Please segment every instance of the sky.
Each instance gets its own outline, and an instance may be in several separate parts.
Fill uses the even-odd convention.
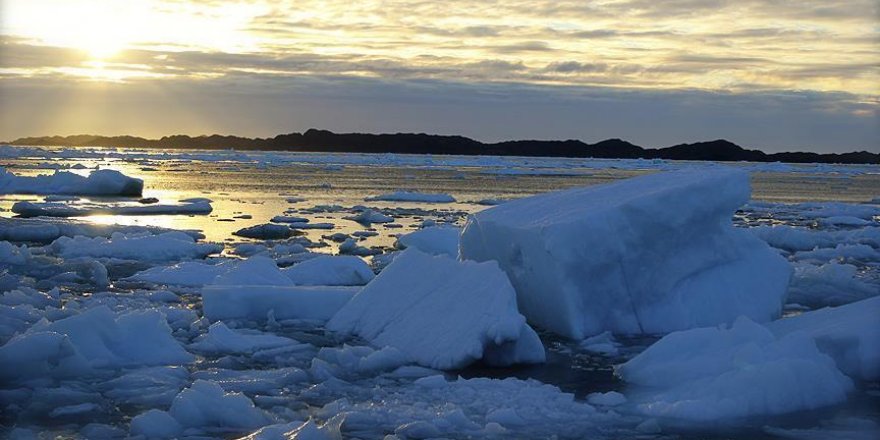
[[[876,0],[829,1],[797,0],[602,0],[364,1],[0,0],[0,141],[39,135],[97,134],[154,137],[178,133],[194,135],[215,133],[262,137],[320,127],[339,132],[420,132],[463,135],[486,141],[517,139],[579,139],[589,142],[618,137],[649,148],[721,138],[769,152],[796,150],[831,152],[862,150],[880,152],[880,3]]]

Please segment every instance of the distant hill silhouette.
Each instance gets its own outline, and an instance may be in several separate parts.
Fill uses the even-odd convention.
[[[644,148],[620,139],[609,139],[593,144],[588,144],[578,140],[551,141],[545,140],[525,140],[485,143],[461,136],[452,136],[406,133],[387,134],[335,133],[324,130],[310,129],[302,133],[281,134],[272,138],[251,138],[215,135],[193,137],[185,135],[166,136],[159,139],[147,139],[130,136],[99,136],[89,135],[34,137],[20,138],[10,143],[16,145],[54,146],[93,146],[127,148],[221,149],[285,151],[432,154],[523,156],[668,159],[675,160],[745,161],[764,162],[814,163],[880,164],[880,154],[863,151],[839,154],[825,154],[802,152],[792,152],[768,154],[758,150],[750,150],[723,139],[671,146],[664,148]]]

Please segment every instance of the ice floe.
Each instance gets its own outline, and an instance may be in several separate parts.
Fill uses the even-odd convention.
[[[448,194],[432,193],[423,193],[408,191],[397,191],[395,192],[382,194],[365,198],[366,201],[393,201],[412,202],[435,203],[451,203],[455,202],[455,198]]]
[[[23,245],[17,246],[7,241],[0,241],[0,266],[5,265],[22,265],[26,263],[31,259],[31,255],[27,246]]]
[[[107,169],[93,171],[87,176],[65,171],[58,171],[50,175],[41,175],[30,177],[16,175],[4,168],[0,167],[0,194],[50,194],[138,196],[142,194],[144,184],[142,180],[126,176],[118,171]]]
[[[880,287],[876,284],[870,284],[857,277],[858,268],[850,264],[842,264],[834,261],[822,265],[800,264],[796,265],[794,274],[789,289],[788,300],[793,303],[815,307],[843,305],[873,296],[880,295]]]
[[[218,199],[222,219],[268,219],[284,228],[339,229],[323,234],[304,229],[292,238],[242,240],[226,236],[228,255],[197,232],[142,226],[106,225],[62,217],[0,219],[0,435],[21,438],[333,438],[619,438],[675,436],[666,418],[676,419],[687,435],[696,427],[733,423],[731,438],[763,429],[768,435],[790,438],[873,438],[879,430],[872,411],[862,408],[876,401],[878,335],[876,298],[853,303],[880,293],[880,235],[875,208],[852,203],[787,204],[751,201],[736,212],[734,222],[741,230],[765,241],[794,267],[784,318],[769,322],[759,317],[732,321],[741,304],[728,304],[731,313],[721,326],[674,333],[645,351],[657,336],[634,336],[610,327],[576,342],[542,332],[550,362],[546,365],[492,370],[489,365],[544,359],[542,342],[523,321],[509,279],[496,267],[489,271],[473,261],[457,262],[459,230],[452,227],[477,205],[390,207],[355,206],[362,196],[328,178],[338,192],[316,194],[314,207],[285,205],[286,193],[235,200],[265,208],[229,207],[230,192],[186,192]],[[684,277],[677,269],[708,258],[691,250],[683,229],[712,249],[731,245],[693,225],[718,220],[722,236],[728,233],[733,191],[725,184],[689,196],[652,187],[645,194],[668,208],[655,211],[650,203],[621,203],[620,231],[572,227],[555,236],[558,218],[546,224],[547,265],[583,259],[599,273],[600,248],[580,250],[587,233],[611,234],[607,241],[620,240],[621,252],[636,255],[625,274],[643,271],[663,282]],[[49,159],[37,169],[87,168],[55,159],[90,155],[97,160],[137,157],[130,166],[177,171],[196,169],[182,160],[230,161],[239,163],[209,165],[243,172],[302,161],[314,171],[351,163],[430,167],[458,177],[483,170],[457,170],[458,166],[500,169],[512,183],[518,174],[587,174],[590,169],[659,170],[693,167],[670,161],[607,161],[533,158],[450,157],[242,152],[129,152],[77,148],[32,151]],[[841,176],[877,173],[868,167],[735,164],[742,169],[840,170]],[[47,195],[45,202],[74,206],[156,206],[155,200],[104,203],[70,195]],[[571,294],[579,308],[606,311],[608,323],[631,309]],[[664,304],[662,295],[654,313],[681,323],[678,307],[706,311],[706,303]],[[359,330],[336,332],[324,324],[350,306]],[[486,244],[505,250],[528,244],[508,237],[538,237],[539,225]],[[611,379],[611,364],[634,359],[630,384]],[[588,218],[592,207],[579,211],[548,203],[546,219],[561,212]],[[357,216],[393,219],[373,229],[342,219]],[[163,217],[162,221],[187,227],[216,219],[180,217]],[[537,286],[577,290],[579,285],[566,278]],[[437,258],[418,265],[408,255],[415,252],[443,255]],[[577,393],[577,397],[535,380],[485,377],[536,377]],[[641,244],[659,239],[671,253],[648,247],[640,256]],[[654,229],[629,217],[653,217],[663,228]],[[339,244],[344,251],[369,257],[325,255]],[[771,416],[840,403],[816,412]],[[726,272],[706,284],[731,283]],[[4,207],[33,198],[11,196]],[[469,201],[492,195],[475,189]],[[760,280],[765,272],[740,270]],[[179,203],[212,203],[197,197]],[[123,222],[151,222],[143,218],[125,218]],[[832,309],[809,310],[826,305],[843,305]],[[453,368],[442,377],[436,368]],[[628,234],[627,226],[646,235]]]
[[[62,236],[73,237],[77,236],[92,237],[108,237],[115,232],[127,234],[134,233],[143,233],[156,234],[173,231],[186,234],[195,239],[201,239],[205,236],[198,231],[175,230],[151,226],[118,225],[114,224],[106,225],[71,219],[70,218],[0,218],[0,240],[5,240],[23,242],[29,242],[48,243]]]
[[[545,358],[543,346],[537,336],[517,311],[515,294],[505,274],[493,263],[458,262],[450,258],[429,256],[416,250],[408,250],[399,256],[337,313],[327,325],[330,330],[358,335],[379,346],[390,346],[398,348],[419,364],[433,368],[446,369],[462,367],[479,360],[496,365],[543,362]]]
[[[341,287],[350,283],[363,284],[365,278],[372,273],[362,261],[356,262],[340,257],[320,257],[314,268],[336,268],[329,273],[310,273],[309,269],[297,271],[293,268],[285,270],[278,269],[273,260],[257,256],[240,263],[214,280],[212,285],[202,289],[204,315],[213,320],[236,318],[263,321],[269,319],[269,314],[278,319],[304,319],[326,321],[336,313],[357,291],[359,287]],[[309,282],[328,282],[335,283],[334,287],[308,285]],[[303,285],[296,285],[298,279]]]
[[[654,174],[598,186],[559,191],[513,201],[477,213],[468,222],[461,236],[461,257],[478,261],[497,260],[517,290],[519,307],[531,322],[562,335],[578,339],[607,330],[622,333],[659,333],[732,321],[741,314],[765,322],[780,314],[791,272],[789,264],[760,240],[731,224],[732,213],[750,198],[748,174],[734,169],[717,167]]]
[[[842,244],[859,244],[868,245],[880,249],[880,227],[871,227],[849,230],[838,230],[834,231],[810,229],[796,226],[785,225],[763,226],[748,227],[749,231],[774,247],[791,251],[809,251],[819,248],[832,248]]]
[[[377,249],[368,248],[363,246],[358,245],[356,240],[352,238],[348,238],[339,245],[339,253],[342,254],[347,255],[368,256],[378,254],[383,252]]]
[[[132,366],[173,365],[190,362],[195,359],[171,336],[171,330],[162,314],[157,311],[138,311],[117,315],[108,308],[101,306],[51,323],[43,321],[35,324],[24,333],[13,338],[0,348],[0,375],[7,380],[16,380],[45,377],[74,377],[93,374],[95,369],[119,368]]]
[[[257,321],[266,321],[271,316],[276,319],[300,319],[325,321],[329,319],[348,302],[359,289],[358,287],[336,286],[313,286],[231,285],[225,286],[207,286],[202,292],[204,315],[212,320],[231,319],[247,319]]]
[[[236,231],[233,234],[241,237],[266,240],[273,239],[284,239],[292,236],[294,233],[290,226],[274,224],[262,224],[243,228]]]
[[[837,368],[833,359],[818,350],[813,339],[803,333],[794,333],[779,337],[762,325],[743,317],[727,327],[693,329],[671,333],[616,370],[628,382],[645,388],[629,391],[639,411],[649,416],[706,421],[772,414],[782,414],[799,410],[812,409],[844,401],[854,382]]]
[[[832,357],[843,372],[856,380],[877,381],[880,377],[880,327],[877,320],[880,315],[880,295],[874,297],[834,308],[825,308],[804,313],[798,316],[774,321],[766,326],[780,338],[791,334],[805,334],[814,340],[820,351]]]
[[[216,383],[204,380],[196,380],[190,387],[180,392],[174,399],[168,412],[151,410],[133,418],[131,426],[132,434],[144,436],[148,438],[176,438],[182,435],[205,434],[220,434],[228,432],[245,432],[271,423],[272,419],[268,414],[256,407],[248,397],[239,393],[227,393]]]
[[[382,213],[368,208],[364,208],[357,215],[344,217],[345,219],[354,221],[362,225],[368,226],[374,223],[389,223],[394,221],[393,217],[385,215]]]
[[[271,222],[276,223],[307,223],[311,220],[305,217],[291,216],[280,215],[272,217]]]
[[[315,258],[309,259],[282,270],[284,274],[288,276],[294,284],[299,285],[353,286],[357,286],[366,284],[373,279],[375,275],[368,265],[360,258],[352,256],[320,256]]]
[[[100,237],[89,238],[81,236],[71,237],[61,237],[52,242],[48,247],[55,254],[69,258],[73,257],[112,258],[149,261],[156,262],[203,258],[208,255],[220,252],[223,246],[207,243],[198,243],[190,235],[180,232],[167,232],[154,235],[147,233],[137,233],[125,234],[116,232],[108,238]]]
[[[271,334],[266,334],[258,332],[241,332],[230,329],[222,322],[217,321],[210,326],[207,333],[190,345],[190,348],[198,352],[207,353],[222,353],[251,354],[259,350],[276,348],[300,343],[292,339]]]
[[[23,201],[15,203],[11,211],[23,217],[35,217],[39,216],[56,217],[83,217],[95,215],[176,215],[180,214],[191,215],[204,215],[212,212],[212,205],[208,202],[202,201],[173,204],[151,204],[147,205],[127,203],[73,203],[51,202],[35,203]]]
[[[459,237],[461,233],[461,228],[447,226],[434,226],[425,228],[398,237],[397,242],[397,247],[402,249],[411,248],[415,248],[425,253],[436,255],[445,255],[453,257],[458,257]]]
[[[124,279],[128,281],[138,281],[164,285],[172,285],[196,287],[212,283],[219,275],[228,271],[233,262],[227,262],[219,264],[210,264],[194,261],[186,261],[170,266],[155,266],[135,274]]]

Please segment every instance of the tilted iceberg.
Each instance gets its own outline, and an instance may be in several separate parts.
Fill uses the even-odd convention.
[[[515,200],[475,214],[468,222],[461,236],[460,250],[462,258],[479,261],[496,260],[509,277],[517,292],[519,306],[530,322],[565,336],[578,339],[610,330],[616,333],[660,333],[733,321],[740,314],[762,323],[779,316],[791,273],[790,265],[763,242],[744,230],[733,227],[731,218],[736,209],[749,200],[750,190],[747,172],[728,168],[715,167],[653,174],[599,186],[571,189]]]
[[[393,346],[421,365],[442,369],[460,368],[480,359],[489,364],[496,365],[543,362],[545,358],[544,348],[537,335],[525,322],[525,318],[517,311],[514,291],[505,275],[495,263],[460,262],[446,257],[436,257],[411,249],[401,254],[372,281],[351,299],[326,325],[329,330],[358,335],[378,346]]]

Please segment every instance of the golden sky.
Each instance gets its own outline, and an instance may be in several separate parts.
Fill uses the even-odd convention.
[[[44,0],[0,0],[0,78],[3,96],[0,139],[30,134],[63,134],[96,131],[153,135],[209,130],[272,134],[299,129],[307,122],[333,129],[458,131],[484,138],[505,138],[502,127],[484,132],[447,117],[429,124],[415,118],[412,130],[386,122],[369,124],[354,111],[333,111],[333,103],[368,109],[378,101],[431,104],[452,105],[447,100],[465,100],[460,105],[497,116],[489,102],[554,97],[587,114],[606,101],[624,121],[641,102],[650,107],[665,99],[673,110],[684,112],[676,126],[687,131],[686,118],[703,113],[698,106],[717,107],[719,100],[729,102],[734,119],[749,106],[759,106],[768,117],[776,109],[780,130],[770,145],[798,144],[815,136],[791,136],[800,126],[804,134],[832,120],[846,147],[877,145],[878,104],[880,98],[880,1],[747,0],[487,1],[316,1]],[[218,115],[205,111],[206,104],[179,89],[247,106],[249,113]],[[76,115],[54,108],[51,120],[25,121],[9,98],[20,102],[30,110],[41,105],[76,107]],[[573,121],[558,131],[588,138],[596,131],[589,121]],[[142,115],[130,112],[115,118],[100,106],[136,103],[145,109]],[[303,118],[304,106],[318,103],[325,119]],[[815,121],[784,119],[785,112],[813,111]],[[151,114],[173,106],[173,124]],[[267,116],[254,124],[237,126],[235,122],[250,115]],[[696,121],[730,130],[726,121]],[[658,142],[673,138],[658,125]],[[591,107],[580,110],[578,101],[587,99]],[[509,116],[506,123],[520,125],[522,121]],[[837,141],[831,136],[823,142],[830,147]],[[536,126],[553,122],[532,118]],[[865,131],[851,140],[853,129]],[[652,139],[648,131],[635,136]],[[424,118],[441,116],[426,112]]]

